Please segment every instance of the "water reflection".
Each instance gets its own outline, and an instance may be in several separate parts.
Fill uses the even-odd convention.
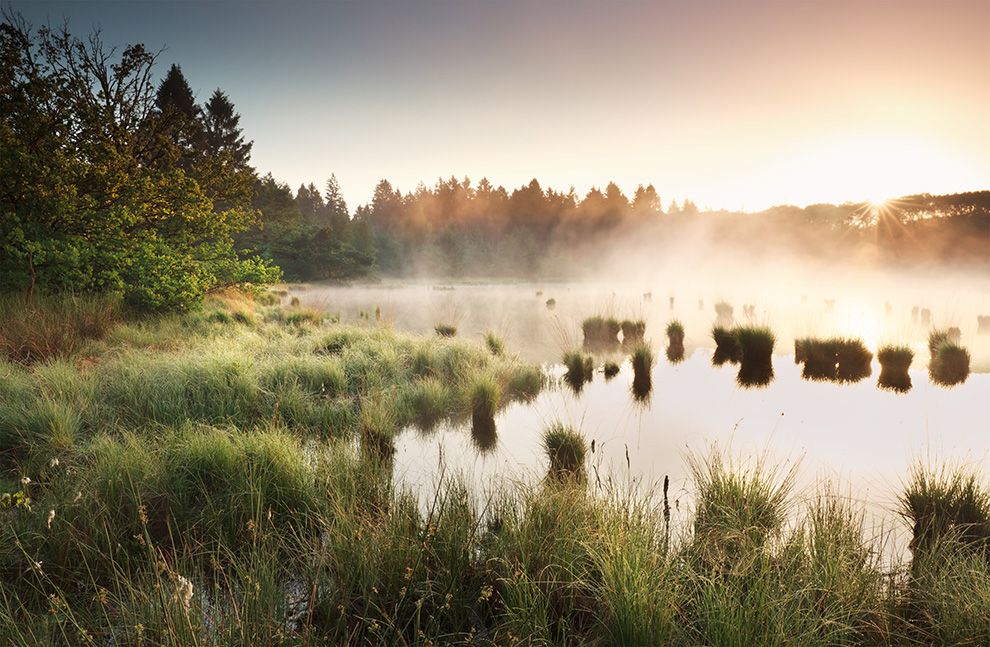
[[[495,419],[489,416],[475,414],[472,416],[471,431],[471,437],[479,453],[485,454],[495,449],[498,441]]]

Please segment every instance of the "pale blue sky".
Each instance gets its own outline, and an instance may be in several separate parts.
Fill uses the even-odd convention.
[[[629,192],[639,183],[653,182],[665,199],[690,197],[703,206],[757,209],[776,203],[856,200],[923,191],[935,193],[988,188],[990,177],[990,38],[990,2],[851,1],[815,2],[760,0],[749,2],[458,2],[12,2],[35,24],[67,17],[79,36],[100,25],[108,43],[142,42],[152,48],[165,47],[160,68],[179,63],[201,101],[221,86],[236,104],[247,136],[254,140],[253,164],[294,186],[337,174],[352,209],[369,198],[375,182],[385,176],[405,191],[447,175],[486,177],[511,189],[536,176],[546,185],[583,191],[613,179]]]

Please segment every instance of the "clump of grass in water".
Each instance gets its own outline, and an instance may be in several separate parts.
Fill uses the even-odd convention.
[[[767,541],[780,532],[787,517],[790,496],[796,477],[796,469],[792,468],[781,476],[779,468],[768,466],[762,458],[752,467],[748,469],[732,464],[728,458],[717,452],[705,458],[688,455],[688,465],[694,481],[696,500],[694,531],[697,539],[695,546],[703,562],[718,564],[731,563],[744,553],[764,545]]]
[[[619,364],[615,362],[610,360],[605,362],[603,368],[603,373],[606,379],[606,380],[610,380],[619,373],[620,369]]]
[[[485,452],[492,450],[497,443],[496,427],[494,417],[501,400],[501,389],[496,379],[488,373],[482,373],[475,376],[469,389],[470,406],[472,415],[472,438],[476,446],[480,451]]]
[[[652,379],[651,375],[654,362],[654,357],[653,352],[649,345],[642,341],[633,348],[631,355],[631,362],[634,374],[632,387],[633,393],[637,400],[642,400],[649,396],[652,388]]]
[[[872,372],[871,364],[873,356],[860,339],[839,339],[836,344],[837,380],[844,382],[856,382],[869,376]]]
[[[413,410],[413,416],[418,426],[423,429],[431,429],[444,417],[450,412],[450,393],[441,380],[433,376],[426,376],[417,380],[412,384],[409,396],[410,404]]]
[[[740,367],[737,379],[738,383],[743,386],[765,386],[773,380],[772,353],[775,342],[775,336],[769,328],[761,327],[741,326],[734,329],[734,333],[740,349]]]
[[[831,338],[827,339],[804,338],[795,340],[795,363],[803,363],[802,375],[803,379],[843,382],[855,382],[863,379],[872,373],[871,363],[873,356],[860,339]]]
[[[496,356],[502,356],[505,350],[504,341],[493,332],[491,331],[484,332],[484,339],[487,347],[492,354]]]
[[[438,323],[434,328],[437,335],[441,337],[452,337],[456,335],[457,331],[457,327],[453,325],[445,323]]]
[[[878,350],[877,357],[882,369],[877,382],[880,387],[900,392],[909,391],[912,385],[909,369],[913,360],[914,352],[910,347],[904,346],[885,345]]]
[[[583,478],[585,457],[587,452],[586,444],[583,436],[572,428],[559,423],[553,423],[543,433],[542,444],[549,460],[549,474],[553,477],[579,479]]]
[[[910,547],[916,558],[942,540],[951,538],[983,552],[990,548],[990,494],[977,478],[976,474],[962,470],[947,472],[944,468],[936,471],[917,464],[912,470],[910,480],[900,497],[900,515],[911,525],[913,536]]]
[[[361,448],[365,455],[374,460],[382,461],[391,459],[395,452],[394,439],[396,431],[396,422],[394,414],[389,406],[383,402],[369,399],[362,403],[360,414],[360,432]]]
[[[568,351],[563,356],[563,363],[566,369],[564,377],[565,381],[570,385],[575,392],[579,392],[582,388],[585,382],[590,382],[593,376],[594,366],[594,358],[579,351]]]
[[[646,323],[642,320],[623,320],[620,325],[622,333],[622,344],[629,345],[644,340]]]
[[[524,366],[513,369],[510,373],[506,382],[506,395],[513,398],[519,398],[525,401],[531,400],[539,394],[543,387],[543,374],[541,370],[538,366]]]
[[[674,320],[667,325],[666,332],[668,339],[668,346],[666,352],[668,360],[676,364],[684,359],[684,328],[680,321]]]
[[[552,310],[556,307],[557,303],[556,299],[551,297],[551,298],[547,299],[545,303],[546,307],[548,310]]]
[[[722,326],[715,325],[712,331],[712,337],[716,345],[712,361],[714,365],[720,366],[727,362],[735,364],[741,360],[741,349],[738,340],[734,331]]]
[[[621,329],[621,324],[615,319],[597,315],[586,319],[582,323],[582,328],[585,348],[592,350],[609,350],[619,346],[618,334]]]
[[[950,341],[944,341],[938,346],[929,366],[930,379],[935,383],[941,386],[953,386],[965,382],[970,372],[970,354],[966,349]]]
[[[714,307],[716,312],[717,322],[718,326],[727,328],[732,326],[734,323],[734,316],[733,318],[734,309],[732,305],[724,301],[720,301],[715,303]]]

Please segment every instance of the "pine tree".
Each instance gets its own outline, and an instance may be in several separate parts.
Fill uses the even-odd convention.
[[[350,220],[348,208],[340,190],[339,184],[334,174],[329,178],[325,194],[325,202],[329,227],[334,236],[341,241],[345,241],[349,239],[349,234],[348,227]]]
[[[253,142],[245,142],[239,122],[240,116],[227,96],[218,88],[207,103],[203,112],[203,118],[207,151],[214,156],[229,156],[237,169],[247,169]]]

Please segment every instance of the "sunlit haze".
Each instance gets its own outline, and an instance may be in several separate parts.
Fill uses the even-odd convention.
[[[486,178],[511,190],[535,177],[544,185],[583,192],[614,179],[628,195],[638,183],[654,183],[664,202],[689,198],[702,207],[754,210],[777,204],[881,200],[910,193],[948,193],[984,188],[990,176],[990,81],[989,3],[981,0],[939,3],[894,1],[760,2],[525,2],[291,3],[217,2],[177,3],[12,3],[34,24],[67,20],[77,33],[99,25],[110,43],[143,42],[153,49],[165,46],[157,68],[179,63],[201,102],[219,85],[241,113],[244,130],[254,141],[252,165],[295,187],[336,174],[351,208],[370,199],[374,184],[384,177],[406,192],[444,176]]]

